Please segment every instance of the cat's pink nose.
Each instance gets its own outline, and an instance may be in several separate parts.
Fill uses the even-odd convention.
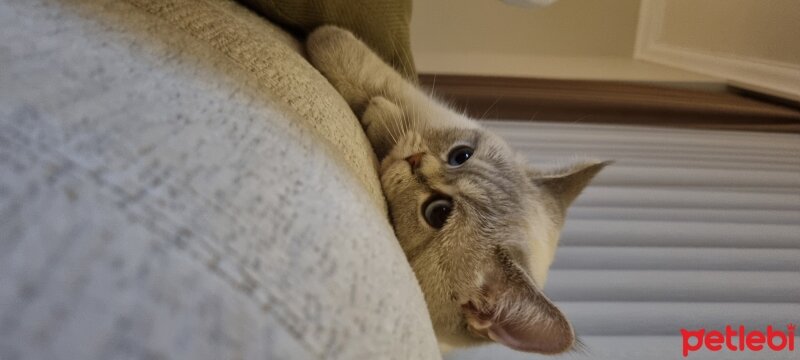
[[[422,157],[424,156],[424,152],[419,152],[421,153],[416,153],[405,158],[405,159],[410,165],[412,169],[416,169],[421,165]]]

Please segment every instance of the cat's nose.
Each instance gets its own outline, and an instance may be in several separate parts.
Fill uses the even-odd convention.
[[[412,169],[416,169],[421,165],[422,157],[423,157],[425,153],[421,152],[420,153],[416,153],[405,158],[405,159],[410,165]]]

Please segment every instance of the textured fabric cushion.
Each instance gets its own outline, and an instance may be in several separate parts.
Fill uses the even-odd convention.
[[[174,359],[439,358],[422,294],[387,221],[373,154],[357,121],[335,90],[298,54],[298,42],[232,1],[0,0],[0,338],[0,359],[96,359],[129,358]]]
[[[319,72],[302,57],[302,44],[278,28],[231,0],[125,0],[140,9],[150,13],[171,27],[168,31],[181,31],[194,40],[224,56],[244,70],[269,92],[300,115],[299,121],[336,146],[379,206],[386,207],[376,172],[377,161],[358,121],[344,100]]]
[[[348,29],[359,37],[387,62],[392,65],[407,78],[415,82],[417,78],[410,46],[410,24],[412,0],[384,0],[380,1],[368,0],[239,0],[270,19],[302,34],[307,34],[319,26],[329,24]]]

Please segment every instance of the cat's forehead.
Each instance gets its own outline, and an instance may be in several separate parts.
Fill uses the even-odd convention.
[[[512,157],[513,155],[511,150],[504,140],[495,135],[480,128],[448,128],[446,129],[432,129],[428,134],[427,145],[435,152],[445,152],[456,146],[462,145],[466,145],[474,148],[477,154],[490,155],[494,157]]]
[[[454,190],[453,198],[460,216],[463,221],[463,231],[483,232],[485,241],[497,237],[496,241],[488,241],[498,243],[508,239],[523,237],[527,231],[531,197],[534,191],[534,186],[528,179],[524,165],[518,162],[514,153],[502,139],[481,129],[461,129],[449,132],[443,139],[445,143],[455,146],[462,144],[472,146],[475,152],[469,162],[458,168],[447,171],[444,177]]]
[[[427,133],[426,139],[428,147],[437,152],[445,151],[455,144],[473,145],[477,143],[481,140],[481,133],[475,129],[453,128],[448,128],[444,129],[430,129]]]
[[[513,229],[524,225],[532,189],[519,164],[510,159],[505,155],[499,155],[490,151],[488,156],[481,157],[477,156],[466,165],[446,175],[447,180],[452,186],[455,192],[453,196],[457,205],[463,207],[464,216],[474,219],[480,219],[473,225],[491,229]]]

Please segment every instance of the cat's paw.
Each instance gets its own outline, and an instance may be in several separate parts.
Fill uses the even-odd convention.
[[[367,49],[352,33],[344,29],[330,25],[326,25],[318,28],[309,35],[306,41],[306,49],[311,63],[327,77],[337,77],[344,76],[353,71],[355,67],[359,66],[359,59],[363,58]]]
[[[369,85],[367,83],[364,72],[371,54],[368,48],[350,32],[339,27],[326,25],[315,30],[307,37],[306,48],[310,62],[322,73],[358,114],[362,112],[366,103],[369,99],[368,92]]]
[[[348,37],[354,37],[349,31],[332,25],[326,25],[319,27],[309,34],[306,40],[306,47],[309,54],[313,60],[333,51],[338,44],[347,41]]]

